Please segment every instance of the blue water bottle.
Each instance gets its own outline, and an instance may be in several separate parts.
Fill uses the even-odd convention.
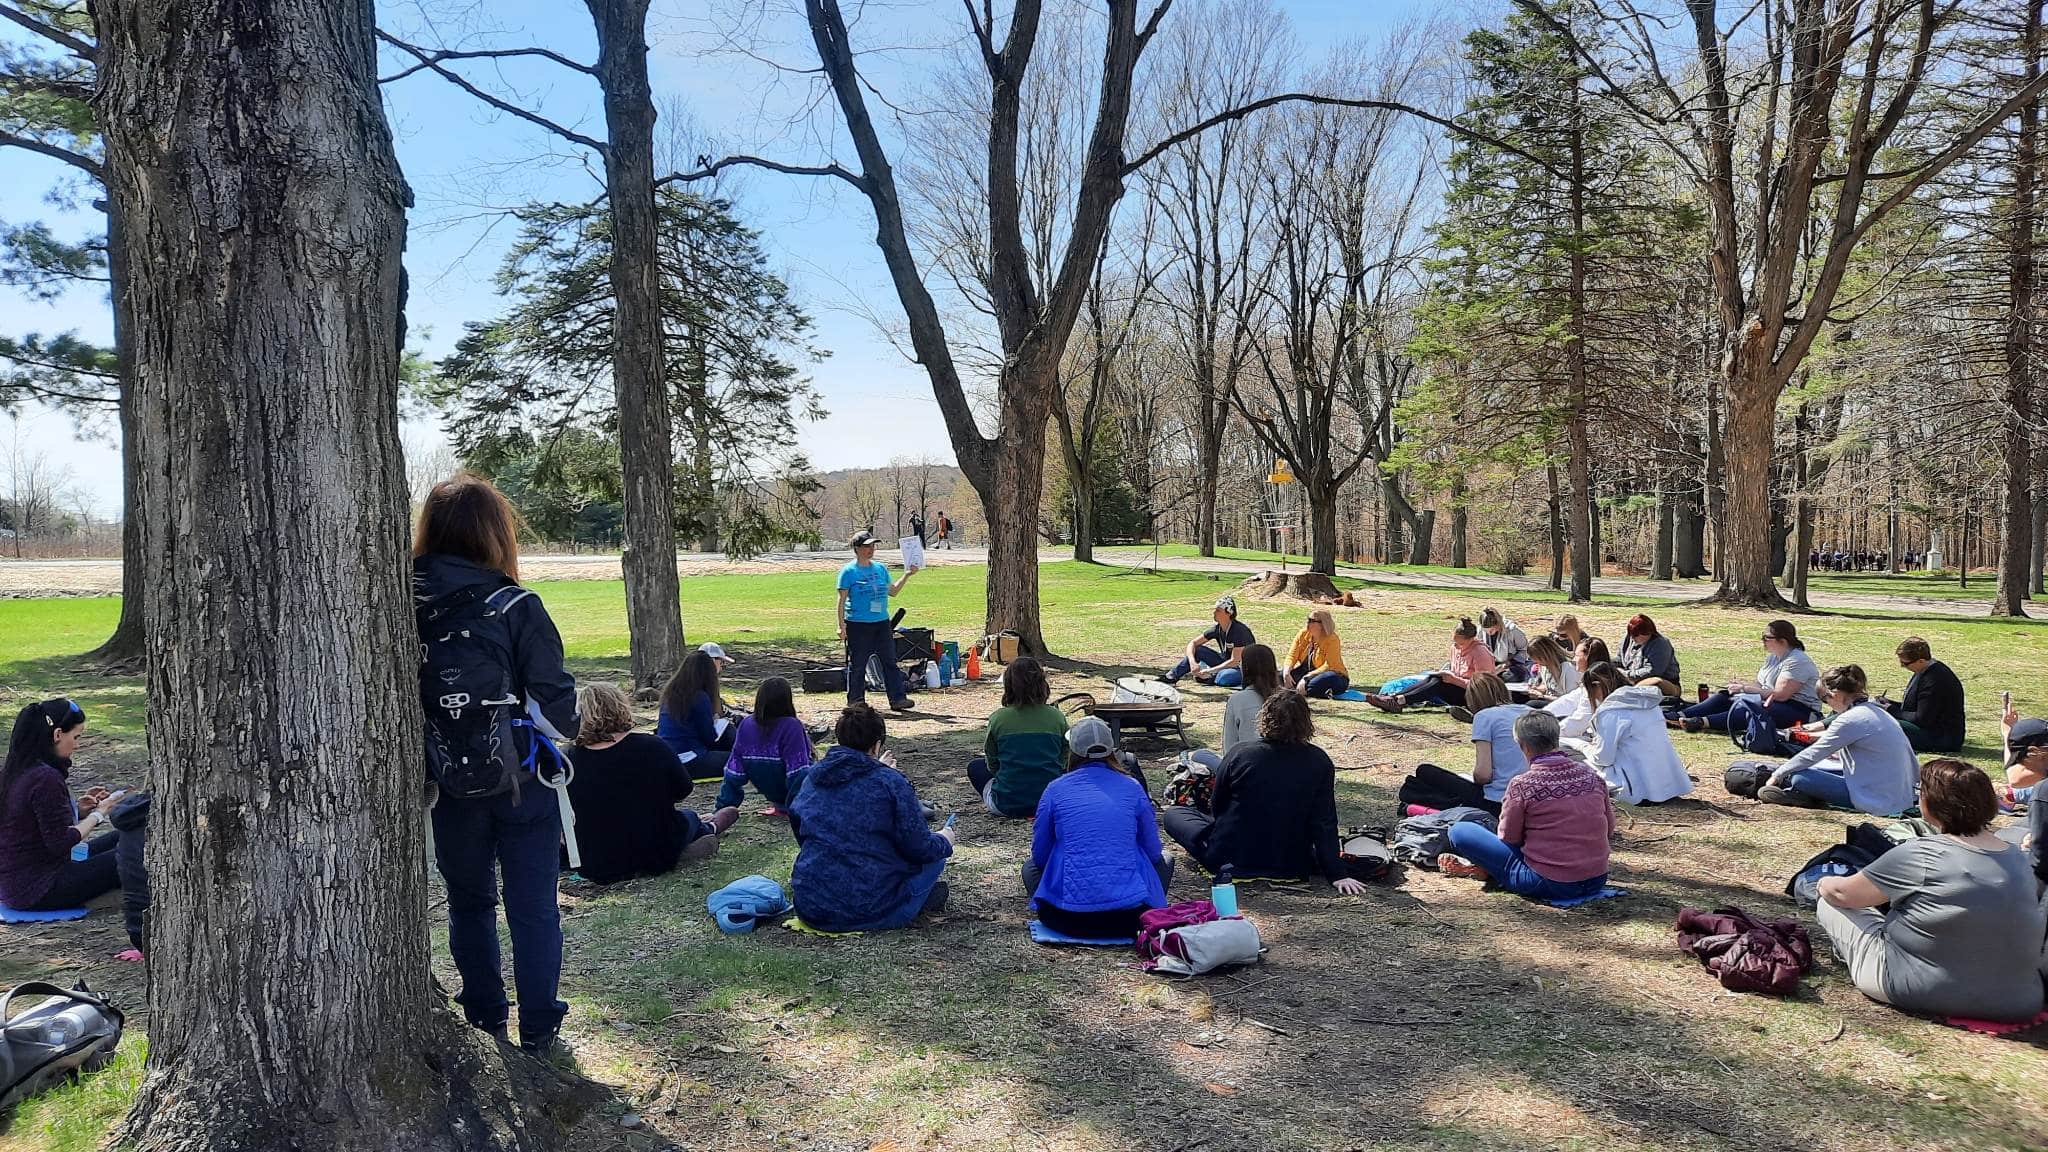
[[[1238,915],[1238,899],[1231,866],[1226,865],[1221,870],[1211,891],[1212,904],[1219,918],[1228,918]]]

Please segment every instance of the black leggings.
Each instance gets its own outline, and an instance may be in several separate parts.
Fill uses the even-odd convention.
[[[1463,706],[1466,702],[1466,689],[1462,686],[1450,683],[1432,674],[1423,683],[1396,695],[1407,705],[1415,705],[1433,702],[1448,706]]]
[[[87,842],[89,856],[83,860],[71,860],[64,865],[42,897],[24,907],[23,911],[50,911],[80,907],[95,898],[119,887],[118,863],[114,850],[121,836],[118,831],[110,830]]]

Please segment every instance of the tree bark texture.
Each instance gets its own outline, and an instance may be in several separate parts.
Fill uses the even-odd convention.
[[[2035,368],[2033,352],[2035,293],[2036,169],[2036,137],[2040,127],[2038,99],[2021,108],[2012,161],[2013,186],[2008,225],[2008,309],[2005,339],[2006,396],[2003,451],[2005,479],[2004,515],[1997,584],[1991,614],[2024,617],[2033,560],[2032,537],[2034,522],[2032,503]],[[2028,0],[2024,27],[2025,75],[2029,82],[2038,74],[2042,0]]]
[[[586,0],[598,41],[597,77],[602,89],[607,130],[604,164],[612,227],[611,275],[615,301],[613,376],[617,402],[623,486],[624,542],[622,561],[633,678],[638,687],[659,685],[681,664],[685,646],[679,599],[670,401],[665,386],[654,190],[653,137],[656,115],[648,76],[646,30],[648,0]]]
[[[1547,492],[1546,504],[1549,541],[1550,567],[1547,587],[1552,590],[1562,590],[1566,553],[1566,533],[1564,528],[1560,476],[1554,459],[1546,468]]]
[[[404,188],[375,84],[372,4],[279,0],[261,11],[183,0],[102,0],[95,7],[102,56],[97,111],[106,131],[110,191],[124,220],[141,517],[152,819],[149,1071],[123,1138],[143,1150],[543,1147],[555,1123],[526,1129],[489,1059],[438,1005],[429,969],[416,643],[408,578],[407,502],[397,420]]]
[[[1450,549],[1451,553],[1450,566],[1461,569],[1468,566],[1468,514],[1466,506],[1466,494],[1464,480],[1462,476],[1454,478],[1450,492],[1452,508]]]

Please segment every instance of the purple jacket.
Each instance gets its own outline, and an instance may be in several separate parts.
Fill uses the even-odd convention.
[[[786,775],[793,774],[813,764],[813,747],[807,729],[801,720],[793,717],[780,717],[770,730],[764,732],[750,714],[739,722],[730,755],[725,766],[725,775],[743,780],[747,777],[745,761],[752,759],[775,759],[781,762]]]
[[[0,901],[17,908],[41,900],[70,858],[70,850],[82,839],[74,825],[78,818],[68,787],[68,770],[39,762],[18,774],[0,801]]]

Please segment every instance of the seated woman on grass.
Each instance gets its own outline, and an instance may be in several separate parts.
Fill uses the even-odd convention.
[[[581,725],[569,757],[575,769],[567,790],[575,816],[582,877],[599,885],[671,872],[680,861],[705,859],[718,852],[719,838],[737,818],[738,808],[723,803],[707,822],[692,810],[674,807],[693,791],[691,775],[659,738],[636,731],[630,698],[613,683],[594,683],[583,686],[577,699]]]
[[[1837,716],[1813,743],[1776,768],[1767,784],[1756,795],[1761,802],[1810,808],[1841,807],[1876,815],[1895,815],[1913,805],[1919,761],[1898,722],[1867,696],[1865,674],[1859,665],[1843,665],[1829,669],[1820,679],[1821,694]]]
[[[1532,662],[1530,640],[1521,628],[1495,608],[1489,607],[1482,610],[1479,620],[1484,642],[1494,658],[1497,670],[1505,682],[1521,683],[1528,678]]]
[[[1593,707],[1592,722],[1586,740],[1571,743],[1583,752],[1590,766],[1602,776],[1617,799],[1626,804],[1660,803],[1689,793],[1694,786],[1674,745],[1664,719],[1661,689],[1650,685],[1629,685],[1616,667],[1605,663],[1592,666],[1585,677],[1586,698]]]
[[[1183,806],[1167,808],[1163,820],[1167,833],[1212,875],[1229,866],[1237,878],[1302,879],[1315,874],[1327,878],[1340,894],[1361,894],[1365,886],[1347,876],[1340,861],[1333,763],[1313,742],[1313,718],[1305,697],[1284,688],[1265,701],[1258,718],[1259,738],[1234,747],[1216,772],[1210,813]]]
[[[2029,1021],[2043,1009],[2042,942],[2048,927],[2025,854],[1990,833],[1998,806],[1989,777],[1974,766],[1955,759],[1936,759],[1922,770],[1921,807],[1926,820],[1941,833],[1901,843],[1855,874],[1820,879],[1816,918],[1859,991],[1873,1000],[1911,1012],[2010,1022]]]
[[[815,756],[808,730],[795,712],[791,687],[785,678],[770,676],[758,684],[752,712],[738,723],[718,798],[719,809],[739,805],[749,781],[771,805],[770,814],[783,815],[788,803],[800,790]]]
[[[829,932],[883,931],[906,927],[922,912],[943,912],[949,888],[939,877],[954,848],[956,832],[949,826],[930,832],[916,792],[886,751],[886,730],[882,715],[864,703],[843,708],[835,729],[836,745],[809,771],[804,787],[789,803],[790,826],[799,846],[791,878],[791,898],[798,915],[809,927]]]
[[[988,719],[982,754],[967,764],[967,778],[989,810],[999,816],[1030,818],[1037,810],[1042,792],[1061,774],[1066,758],[1067,717],[1049,702],[1049,685],[1041,665],[1033,657],[1021,656],[1003,668],[1001,705]]]
[[[1589,767],[1559,750],[1559,728],[1556,718],[1540,711],[1527,711],[1516,719],[1513,734],[1530,767],[1507,786],[1497,835],[1472,820],[1453,824],[1448,832],[1452,851],[1438,858],[1439,870],[1448,875],[1488,879],[1505,891],[1542,900],[1569,900],[1596,894],[1605,886],[1609,867],[1609,843],[1616,822],[1605,782]]]
[[[85,726],[85,712],[70,699],[55,699],[24,706],[16,717],[0,778],[0,901],[18,911],[50,911],[77,907],[120,886],[116,851],[121,835],[109,825],[119,796],[101,788],[89,789],[74,800],[68,788],[72,759]],[[73,849],[82,843],[87,848],[84,859],[73,859]]]
[[[1572,654],[1551,635],[1540,635],[1530,642],[1531,671],[1527,682],[1530,702],[1537,703],[1554,700],[1566,695],[1578,687],[1582,676],[1582,670],[1575,662]]]
[[[1111,761],[1117,752],[1108,723],[1090,716],[1077,722],[1065,735],[1070,754],[1069,769],[1046,787],[1037,807],[1030,857],[1023,867],[1023,884],[1035,901],[1038,919],[1050,929],[1078,939],[1120,939],[1135,935],[1142,911],[1164,906],[1173,868],[1162,847],[1151,801],[1139,783]]]
[[[1575,614],[1566,613],[1559,616],[1551,635],[1568,653],[1576,650],[1582,642],[1590,638],[1584,631],[1579,620]]]
[[[1266,701],[1282,687],[1279,671],[1273,650],[1262,644],[1254,644],[1246,648],[1242,661],[1243,685],[1227,699],[1224,710],[1221,752],[1226,754],[1239,744],[1256,738],[1258,716]]]
[[[1255,642],[1253,632],[1237,618],[1237,605],[1234,596],[1225,595],[1216,602],[1213,610],[1214,626],[1189,642],[1182,659],[1162,678],[1168,683],[1175,683],[1191,674],[1199,682],[1211,682],[1220,687],[1235,687],[1242,683],[1240,663],[1244,649]]]
[[[1334,697],[1349,689],[1350,681],[1332,616],[1326,609],[1320,608],[1310,611],[1306,623],[1293,642],[1283,680],[1286,686],[1295,688],[1311,699]]]
[[[1767,718],[1772,731],[1804,724],[1819,714],[1819,670],[1805,650],[1792,622],[1775,619],[1765,626],[1761,637],[1765,657],[1754,681],[1730,681],[1724,689],[1699,702],[1667,713],[1669,726],[1690,731],[1747,732],[1755,715]]]
[[[1473,675],[1496,672],[1494,656],[1480,639],[1478,626],[1468,617],[1461,620],[1454,630],[1451,652],[1445,667],[1428,674],[1420,684],[1396,694],[1368,694],[1367,701],[1384,711],[1397,713],[1409,706],[1431,703],[1459,706],[1466,704],[1466,689]]]
[[[655,733],[684,765],[695,782],[722,781],[731,743],[724,739],[717,720],[720,695],[720,662],[700,649],[691,652],[669,680],[662,693]]]
[[[1660,633],[1654,620],[1643,614],[1636,614],[1627,622],[1625,636],[1615,662],[1631,684],[1649,684],[1658,687],[1665,696],[1675,697],[1680,695],[1680,665],[1672,642]]]
[[[1595,637],[1584,637],[1574,650],[1572,664],[1577,674],[1578,686],[1546,703],[1543,709],[1559,719],[1564,739],[1574,740],[1586,737],[1591,731],[1594,706],[1588,697],[1584,680],[1589,669],[1595,665],[1611,663],[1605,642]]]
[[[1528,767],[1513,737],[1513,724],[1530,707],[1513,701],[1503,681],[1492,672],[1474,675],[1467,691],[1468,706],[1451,709],[1452,717],[1470,723],[1475,768],[1469,776],[1428,764],[1421,765],[1402,783],[1397,797],[1404,812],[1410,805],[1440,810],[1458,807],[1472,807],[1498,814],[1508,783]]]

